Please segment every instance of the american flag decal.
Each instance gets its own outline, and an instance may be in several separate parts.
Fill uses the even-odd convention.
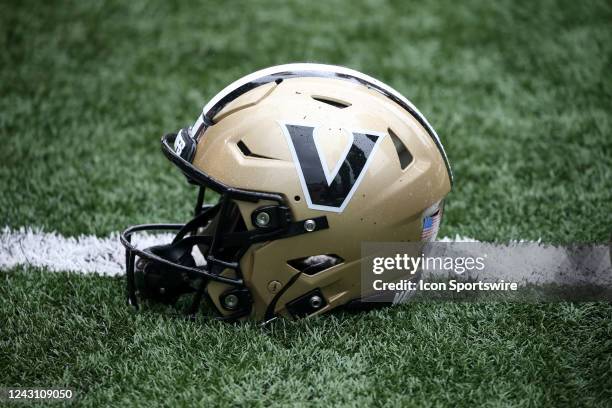
[[[423,219],[423,228],[421,236],[421,241],[426,241],[430,242],[435,240],[439,229],[442,216],[442,207],[433,214],[429,216],[425,216]]]

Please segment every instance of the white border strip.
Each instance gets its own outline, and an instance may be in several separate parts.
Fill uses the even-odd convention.
[[[422,121],[434,137],[448,169],[449,175],[451,182],[453,178],[452,173],[446,152],[436,131],[421,112],[416,108],[414,104],[399,92],[390,86],[368,75],[346,67],[326,64],[310,63],[292,63],[290,64],[278,65],[259,70],[243,77],[230,84],[218,93],[204,106],[202,111],[195,123],[191,128],[190,133],[193,138],[196,135],[203,123],[203,116],[208,115],[221,101],[225,97],[232,92],[248,83],[273,75],[278,75],[285,72],[290,73],[309,72],[320,72],[334,74],[338,74],[353,77],[376,86],[401,101],[413,111]]]
[[[421,112],[415,107],[413,103],[396,90],[388,85],[366,74],[346,67],[326,64],[310,63],[292,63],[290,64],[278,65],[259,70],[243,77],[239,79],[227,86],[212,98],[203,108],[203,114],[207,113],[227,95],[245,84],[252,82],[260,78],[284,72],[291,72],[314,71],[345,75],[354,77],[373,84],[379,87],[399,99],[412,109],[415,113],[419,115],[431,130],[440,145],[440,138]]]

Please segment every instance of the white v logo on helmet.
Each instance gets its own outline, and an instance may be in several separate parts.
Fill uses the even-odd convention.
[[[323,157],[323,153],[316,141],[316,126],[303,124],[279,123],[285,135],[297,169],[303,192],[309,208],[319,210],[335,212],[342,212],[349,202],[362,180],[378,145],[386,134],[378,132],[359,130],[348,130],[352,140],[345,150],[338,163],[333,170],[329,169]]]

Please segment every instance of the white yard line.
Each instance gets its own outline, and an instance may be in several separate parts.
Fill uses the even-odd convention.
[[[40,229],[27,228],[13,229],[4,226],[0,234],[0,268],[6,269],[21,265],[45,268],[51,271],[71,271],[85,274],[94,273],[111,276],[124,274],[125,254],[124,249],[120,243],[118,233],[114,233],[106,237],[98,237],[90,235],[83,235],[75,237],[66,237],[54,232],[45,232]],[[147,247],[152,245],[170,242],[173,236],[169,234],[158,234],[154,235],[140,234],[134,236],[134,243],[139,247]],[[457,240],[466,241],[474,241],[471,239],[456,237],[453,241]]]
[[[75,237],[65,237],[54,232],[44,232],[40,229],[22,228],[15,230],[5,227],[0,233],[0,268],[8,268],[23,265],[45,268],[51,271],[71,271],[85,274],[96,273],[111,276],[124,274],[125,252],[119,241],[118,232],[106,237],[99,237],[88,235],[83,235]],[[145,247],[170,241],[172,236],[168,234],[152,235],[141,234],[134,237],[134,242],[140,247]]]
[[[486,253],[487,260],[486,277],[468,273],[470,277],[490,281],[502,279],[519,283],[557,283],[576,284],[593,283],[612,285],[612,275],[610,271],[609,248],[605,245],[593,247],[586,253],[572,254],[565,248],[548,245],[537,242],[525,248],[526,242],[514,242],[507,245],[485,243],[456,245],[451,248],[438,246],[432,250],[432,255],[448,255],[468,257],[477,257]],[[21,265],[31,266],[52,271],[70,271],[85,274],[95,273],[112,276],[124,274],[125,254],[117,232],[105,237],[83,235],[76,237],[66,237],[54,232],[45,232],[40,229],[27,228],[13,229],[6,227],[0,232],[0,269],[6,269]],[[133,242],[141,248],[172,241],[172,234],[159,234],[155,235],[141,234],[134,236]],[[479,241],[466,237],[456,236],[452,238],[444,238],[438,241],[462,243]],[[432,271],[435,276],[440,272]]]

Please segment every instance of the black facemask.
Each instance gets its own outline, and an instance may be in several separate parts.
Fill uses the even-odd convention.
[[[212,178],[191,164],[195,150],[193,141],[186,130],[182,130],[179,135],[172,134],[162,137],[162,149],[165,155],[181,169],[190,183],[200,186],[194,217],[186,224],[149,224],[133,226],[121,233],[121,241],[126,249],[126,264],[128,303],[138,308],[139,299],[174,305],[184,295],[194,295],[186,313],[193,315],[198,311],[203,300],[207,298],[205,287],[211,280],[224,283],[232,287],[221,295],[219,302],[230,314],[220,318],[226,320],[238,319],[251,313],[252,300],[249,290],[245,285],[239,261],[252,244],[285,238],[328,228],[327,217],[319,217],[308,220],[294,221],[289,208],[281,194],[242,190],[229,187]],[[168,244],[139,249],[130,242],[134,232],[177,231],[174,239]],[[257,202],[264,201],[268,204],[258,208],[251,214],[252,229],[248,229],[237,205],[239,201]],[[219,201],[214,205],[204,205],[204,194],[207,187],[218,193]],[[273,318],[274,306],[279,295],[269,305],[266,319]],[[205,261],[198,264],[193,256],[194,249],[202,254]],[[231,269],[236,277],[221,276],[222,271]],[[171,147],[172,143],[179,147],[176,151]],[[178,137],[184,140],[180,143],[175,143]],[[286,285],[283,292],[290,286]]]

